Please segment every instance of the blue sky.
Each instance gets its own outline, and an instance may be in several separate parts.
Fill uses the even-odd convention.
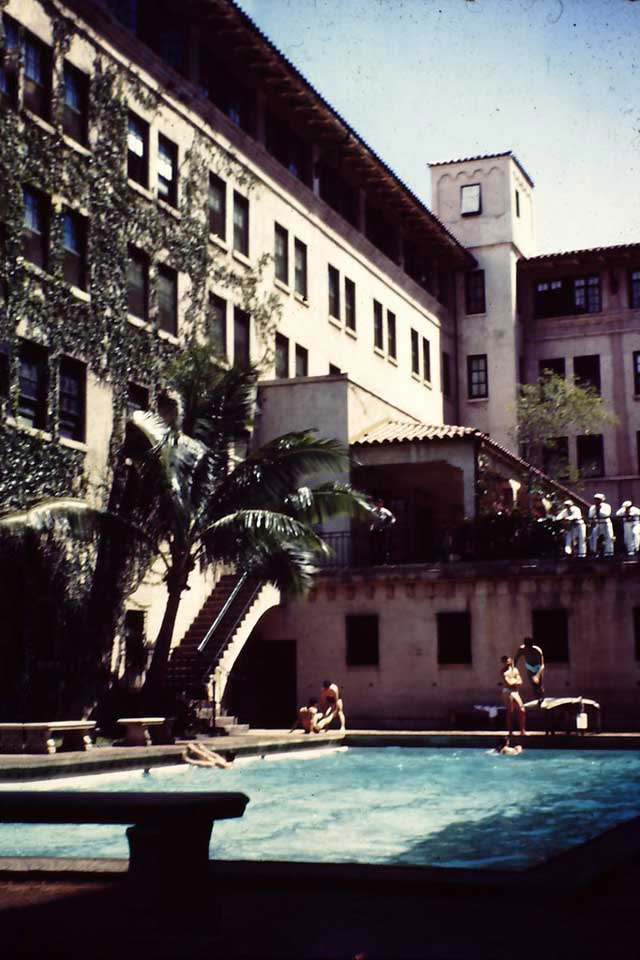
[[[512,149],[535,183],[537,246],[540,253],[640,241],[640,0],[238,0],[241,7],[341,115],[429,206],[431,202],[428,163]]]

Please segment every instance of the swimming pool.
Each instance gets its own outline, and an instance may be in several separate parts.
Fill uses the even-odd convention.
[[[187,767],[154,768],[147,776],[140,771],[47,781],[42,789],[169,790],[225,790],[246,792],[251,799],[243,819],[215,823],[210,854],[218,860],[265,860],[420,865],[498,869],[523,869],[582,842],[627,819],[640,814],[640,756],[630,752],[532,750],[511,758],[476,749],[426,749],[390,747],[306,752],[237,761],[230,770]],[[93,858],[128,858],[128,847],[123,827],[106,825],[41,826],[2,824],[0,828],[0,857],[55,856]],[[1,785],[15,790],[15,783]]]

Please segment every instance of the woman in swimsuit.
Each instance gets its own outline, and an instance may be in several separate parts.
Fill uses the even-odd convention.
[[[501,656],[500,684],[502,695],[506,710],[509,738],[513,732],[513,707],[517,709],[521,736],[525,736],[525,707],[519,692],[523,682],[520,672],[514,665],[513,657]]]

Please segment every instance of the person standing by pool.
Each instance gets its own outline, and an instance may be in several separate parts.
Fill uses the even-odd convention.
[[[322,680],[321,701],[322,714],[317,723],[318,730],[322,730],[328,727],[337,718],[340,724],[340,729],[343,733],[346,725],[343,704],[337,684],[329,680]]]
[[[541,700],[545,697],[544,682],[544,677],[545,665],[543,652],[541,648],[533,643],[532,637],[525,637],[515,656],[514,665],[517,669],[520,658],[523,658],[524,666],[533,689],[538,699]]]
[[[300,707],[294,724],[289,732],[291,733],[301,727],[307,735],[312,732],[318,733],[317,720],[320,716],[317,706],[318,702],[317,698],[311,698],[306,706]]]
[[[514,665],[513,658],[505,655],[501,657],[500,686],[502,690],[502,695],[506,710],[509,739],[513,733],[513,707],[517,709],[521,736],[525,736],[525,707],[519,692],[523,682],[520,672]]]

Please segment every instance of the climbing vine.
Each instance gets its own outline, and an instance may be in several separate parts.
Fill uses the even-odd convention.
[[[261,257],[253,268],[237,265],[227,253],[210,242],[207,210],[209,170],[233,182],[247,194],[256,189],[258,181],[236,156],[196,130],[179,168],[179,206],[176,213],[130,187],[126,174],[127,122],[129,106],[157,114],[162,105],[160,95],[146,86],[133,71],[114,62],[83,32],[83,39],[95,47],[89,94],[90,150],[75,150],[63,135],[63,62],[77,26],[64,17],[53,0],[38,0],[53,22],[53,77],[50,124],[36,120],[28,111],[0,104],[0,343],[7,362],[6,389],[0,403],[0,441],[3,451],[0,473],[0,510],[21,506],[41,496],[88,492],[84,449],[60,441],[59,408],[59,359],[66,355],[82,360],[96,380],[110,389],[113,421],[107,468],[109,474],[122,439],[129,382],[139,383],[155,394],[180,344],[158,331],[157,264],[164,263],[188,279],[180,304],[180,342],[209,337],[207,310],[209,289],[223,290],[228,300],[251,315],[263,365],[271,362],[274,333],[281,309],[278,296],[265,290],[263,274],[270,257]],[[21,426],[17,419],[20,390],[19,342],[23,338],[45,347],[48,359],[47,433]],[[24,185],[52,197],[47,272],[26,261],[23,251]],[[78,296],[64,279],[63,214],[66,205],[80,212],[88,220],[87,297]],[[130,324],[127,312],[127,244],[143,249],[150,261],[149,322],[142,327]],[[0,65],[10,65],[18,78],[18,105],[21,101],[24,70],[22,42],[10,50],[0,29]],[[91,431],[91,404],[87,408],[87,432]],[[0,14],[8,1],[0,0]]]

